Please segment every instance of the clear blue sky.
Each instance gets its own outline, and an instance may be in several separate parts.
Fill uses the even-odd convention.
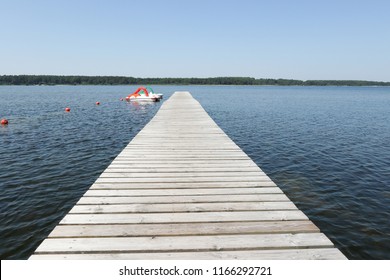
[[[353,1],[333,0],[290,1],[274,0],[249,0],[225,1],[213,0],[179,1],[171,0],[151,1],[147,0],[129,1],[112,0],[106,1],[69,0],[59,1],[28,0],[0,0],[0,75],[11,74],[101,75],[115,75],[141,77],[192,77],[247,76],[259,78],[326,79],[357,79],[383,81],[390,81],[390,1],[384,0]]]

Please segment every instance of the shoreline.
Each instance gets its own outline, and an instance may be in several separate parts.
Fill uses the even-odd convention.
[[[0,75],[0,85],[44,85],[48,86],[57,85],[146,85],[167,85],[171,86],[178,85],[198,85],[211,86],[215,85],[252,86],[390,86],[390,82],[366,80],[348,80],[344,79],[336,80],[327,79],[321,80],[300,80],[296,79],[272,78],[235,77],[229,77],[185,78],[177,77],[167,78],[149,77],[145,78],[120,76],[94,76],[70,75],[66,76],[52,75]]]
[[[220,86],[229,87],[233,86],[254,87],[325,87],[368,87],[372,88],[381,87],[385,88],[390,87],[390,85],[270,85],[257,85],[235,84],[159,84],[147,83],[141,84],[142,83],[138,84],[44,84],[40,85],[36,84],[18,84],[20,85],[12,84],[0,84],[0,86],[16,86],[14,87],[20,86],[41,87],[41,86],[45,87],[62,86],[141,86],[146,84],[152,86],[203,86],[207,87]]]

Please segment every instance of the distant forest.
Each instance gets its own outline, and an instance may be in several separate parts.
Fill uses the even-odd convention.
[[[0,85],[132,85],[150,85],[154,84],[163,85],[264,85],[287,86],[390,86],[390,82],[369,81],[355,80],[308,80],[306,81],[290,79],[257,79],[249,77],[223,77],[201,78],[141,78],[118,76],[68,76],[46,75],[4,75],[0,77]]]

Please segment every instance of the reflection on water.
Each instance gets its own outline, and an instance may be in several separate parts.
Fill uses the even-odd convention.
[[[135,108],[137,110],[147,110],[152,106],[156,106],[155,102],[143,100],[135,101],[137,100],[133,100],[129,101],[126,101],[126,103],[128,103],[130,108]]]

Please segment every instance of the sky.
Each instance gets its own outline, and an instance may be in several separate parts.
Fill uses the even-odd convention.
[[[0,75],[30,74],[35,75],[104,75],[142,77],[210,77],[235,76],[261,78],[281,78],[307,80],[318,79],[390,81],[390,0],[351,1],[347,0],[289,0],[223,0],[163,0],[159,1],[143,0],[127,0],[91,1],[85,0],[43,1],[0,0]]]

